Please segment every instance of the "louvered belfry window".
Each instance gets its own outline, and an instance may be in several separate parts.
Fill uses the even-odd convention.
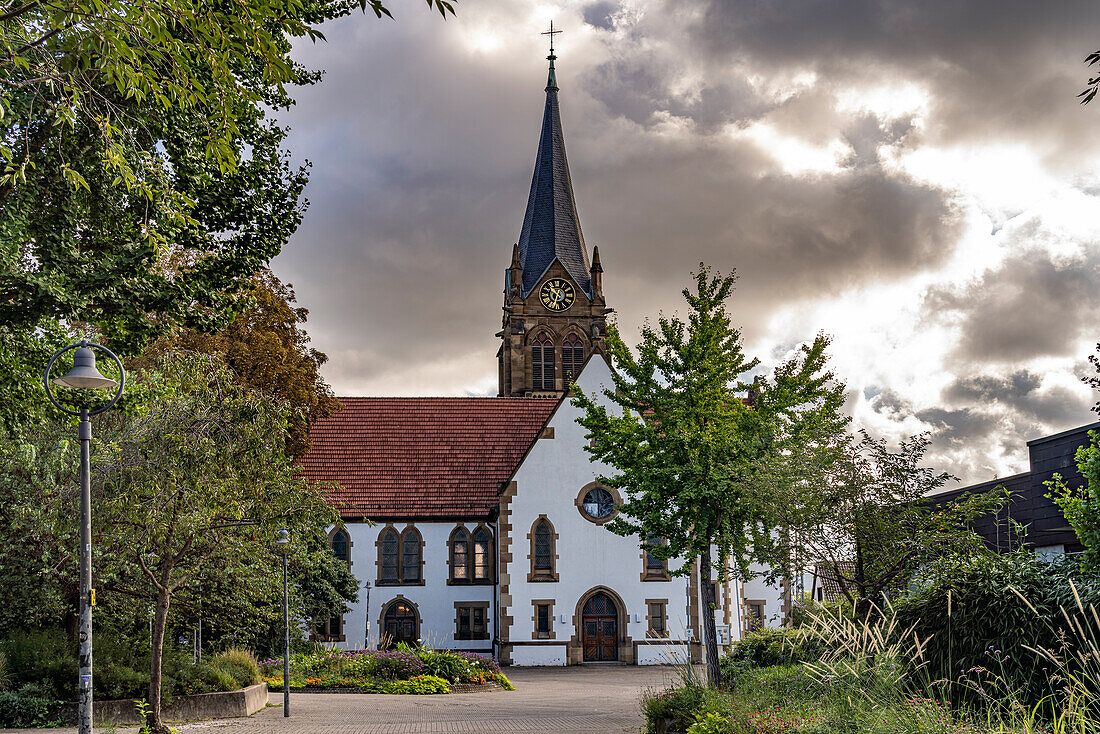
[[[549,335],[544,332],[535,338],[532,344],[532,389],[537,390],[554,390],[554,348],[553,343]]]
[[[563,342],[562,353],[563,377],[566,383],[570,382],[576,378],[582,368],[584,359],[584,346],[580,339],[574,334],[569,334]]]

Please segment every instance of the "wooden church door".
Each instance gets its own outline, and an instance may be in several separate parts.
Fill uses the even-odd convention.
[[[390,604],[386,611],[384,619],[384,631],[391,639],[391,645],[404,642],[410,645],[415,645],[419,638],[419,631],[415,612],[408,603],[398,601]]]
[[[582,612],[583,660],[588,661],[613,661],[618,659],[617,622],[617,611],[613,601],[606,594],[600,593],[595,595],[586,602]]]

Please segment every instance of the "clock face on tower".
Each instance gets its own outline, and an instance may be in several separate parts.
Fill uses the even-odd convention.
[[[559,278],[553,278],[546,281],[542,286],[539,292],[540,301],[545,308],[551,311],[558,312],[565,311],[574,303],[575,293],[573,286],[566,280]]]

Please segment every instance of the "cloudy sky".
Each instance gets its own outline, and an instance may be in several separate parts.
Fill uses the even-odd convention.
[[[646,317],[681,308],[679,292],[700,260],[741,277],[731,307],[750,352],[772,366],[821,330],[833,336],[832,357],[856,425],[888,437],[933,431],[935,464],[971,482],[1025,470],[1026,440],[1093,421],[1093,395],[1080,381],[1100,335],[1094,315],[1100,305],[1100,101],[1083,108],[1075,98],[1089,75],[1082,59],[1100,45],[1100,4],[1093,2],[912,0],[560,0],[462,0],[445,23],[419,0],[390,0],[396,22],[356,16],[325,27],[328,44],[299,44],[295,56],[308,66],[326,70],[322,84],[298,92],[299,105],[280,119],[294,129],[288,141],[297,158],[313,163],[306,221],[274,266],[310,310],[309,332],[330,358],[324,374],[339,395],[494,395],[503,273],[522,222],[544,103],[546,28],[550,20],[563,31],[557,42],[562,120],[585,239],[601,248],[607,300],[631,340]]]

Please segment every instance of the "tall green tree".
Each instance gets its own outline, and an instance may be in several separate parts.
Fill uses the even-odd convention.
[[[840,416],[843,387],[826,368],[827,339],[821,335],[770,374],[749,382],[748,376],[760,363],[744,354],[739,330],[733,327],[725,305],[734,288],[735,274],[723,275],[702,265],[695,275],[695,290],[682,290],[688,309],[687,318],[660,316],[656,328],[646,323],[636,352],[629,349],[616,329],[609,329],[607,342],[614,369],[611,386],[601,395],[611,408],[582,393],[573,402],[585,411],[580,423],[588,430],[590,457],[609,466],[613,472],[599,479],[625,496],[617,518],[605,527],[620,535],[638,535],[653,554],[682,562],[672,573],[689,574],[695,562],[704,581],[700,586],[710,680],[717,685],[718,658],[714,614],[712,557],[718,558],[719,574],[724,575],[725,559],[732,559],[745,576],[757,546],[776,526],[762,493],[772,456],[797,450],[810,436],[819,441],[843,431],[847,419]]]
[[[116,567],[134,566],[141,572],[119,574],[116,582],[122,591],[127,580],[138,585],[128,591],[138,596],[151,586],[155,599],[151,656],[148,724],[156,732],[167,732],[161,721],[162,651],[172,597],[213,562],[224,576],[233,577],[238,570],[247,574],[256,558],[270,555],[270,542],[283,526],[299,537],[339,520],[319,491],[297,476],[284,448],[286,405],[234,383],[231,373],[208,357],[182,355],[166,358],[159,371],[167,389],[141,416],[110,413],[102,429],[106,447],[95,469],[101,496],[97,503],[103,557]]]
[[[974,493],[953,501],[937,502],[928,497],[941,489],[953,477],[923,464],[931,439],[926,433],[902,440],[897,451],[890,450],[885,439],[875,439],[862,430],[858,441],[848,436],[841,437],[824,460],[813,450],[778,457],[792,480],[783,482],[770,493],[773,504],[771,513],[782,530],[761,542],[761,550],[775,577],[800,578],[809,562],[833,579],[861,619],[871,614],[887,593],[904,589],[915,574],[932,561],[949,555],[968,556],[987,552],[983,539],[970,528],[972,520],[997,510],[1006,497],[1003,492]]]

